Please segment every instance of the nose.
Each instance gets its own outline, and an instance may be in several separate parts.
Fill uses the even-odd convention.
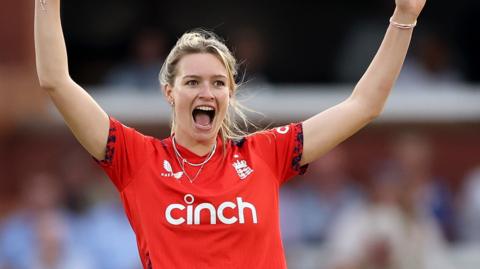
[[[209,101],[214,100],[214,97],[211,86],[209,83],[204,83],[204,84],[201,88],[199,94],[199,98],[204,100],[208,100]]]

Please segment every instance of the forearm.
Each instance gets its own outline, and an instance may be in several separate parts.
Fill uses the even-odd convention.
[[[39,0],[35,0],[35,25],[34,29],[35,41],[36,60],[37,72],[40,83],[43,88],[58,88],[61,84],[70,80],[68,69],[68,62],[66,48],[61,25],[60,12],[60,0],[47,0],[43,6]]]
[[[60,13],[60,0],[45,0],[47,4],[42,6],[40,0],[35,0],[35,42],[37,71],[41,87],[48,91],[50,97],[74,135],[90,154],[99,159],[103,159],[105,152],[105,145],[107,140],[109,125],[109,119],[106,113],[102,109],[84,89],[72,81],[68,72],[68,64],[66,48],[61,26]]]
[[[412,35],[413,29],[403,29],[390,25],[383,40],[381,45],[369,67],[356,86],[350,98],[352,100],[356,102],[370,114],[377,117],[381,112],[399,74],[407,53]],[[416,20],[416,17],[401,14],[396,10],[393,17],[394,21],[401,23],[410,23]]]

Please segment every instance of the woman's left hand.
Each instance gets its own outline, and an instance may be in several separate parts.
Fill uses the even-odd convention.
[[[396,5],[396,9],[394,14],[394,18],[396,22],[403,23],[413,23],[417,18],[425,6],[426,0],[395,0]]]

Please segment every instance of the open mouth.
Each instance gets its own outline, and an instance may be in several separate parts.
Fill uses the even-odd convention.
[[[212,125],[215,115],[215,108],[210,106],[197,106],[197,107],[193,109],[192,114],[193,119],[197,126],[203,129],[209,129]]]

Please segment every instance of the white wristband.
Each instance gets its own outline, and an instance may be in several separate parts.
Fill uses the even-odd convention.
[[[404,24],[396,22],[393,20],[393,16],[392,16],[389,21],[391,25],[392,25],[396,27],[402,29],[411,29],[415,27],[417,23],[417,20],[413,21],[415,22],[411,24]]]

